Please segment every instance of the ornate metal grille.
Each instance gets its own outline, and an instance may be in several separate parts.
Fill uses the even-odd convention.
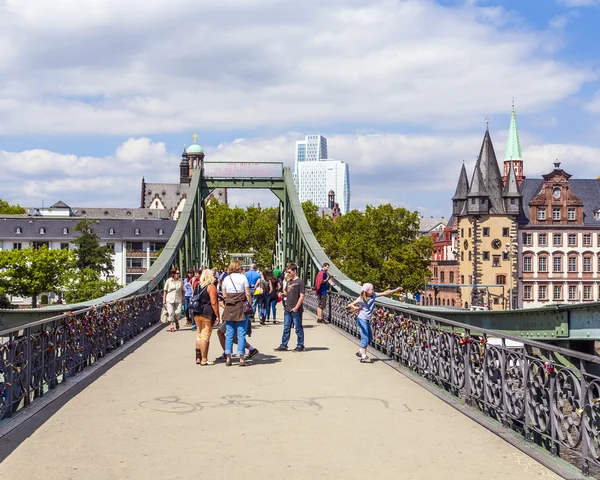
[[[461,400],[468,405],[483,412],[507,428],[520,432],[526,439],[544,446],[555,455],[565,458],[580,468],[587,476],[592,465],[595,471],[600,465],[600,358],[595,356],[542,343],[505,335],[453,321],[404,309],[378,305],[371,321],[374,339],[372,346]],[[342,294],[330,293],[328,309],[324,314],[334,325],[355,336],[360,336],[355,317],[346,306],[355,299]],[[305,301],[306,308],[314,312],[317,305],[315,291],[308,291]]]
[[[46,319],[15,328],[0,331],[0,420],[8,418],[69,379],[159,321],[162,297],[159,291],[129,298]]]

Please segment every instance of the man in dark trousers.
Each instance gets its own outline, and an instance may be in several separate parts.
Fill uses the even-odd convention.
[[[285,299],[284,308],[284,326],[281,344],[274,350],[279,351],[287,351],[291,333],[292,322],[294,324],[297,337],[297,346],[293,351],[300,352],[304,351],[304,332],[302,322],[303,306],[303,302],[305,295],[305,282],[297,276],[297,272],[298,266],[294,263],[290,263],[286,268],[286,273],[289,277],[283,291],[283,295]]]
[[[330,323],[325,319],[323,317],[323,313],[327,306],[327,297],[329,282],[332,277],[328,272],[330,266],[328,263],[324,263],[322,268],[317,274],[315,280],[315,288],[317,295],[317,323]]]

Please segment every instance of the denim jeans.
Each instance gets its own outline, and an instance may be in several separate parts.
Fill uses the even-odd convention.
[[[266,320],[270,320],[270,312],[272,309],[273,320],[277,319],[276,318],[276,312],[277,298],[271,298],[267,300],[267,301],[265,309],[265,314]]]
[[[236,332],[238,341],[237,346],[237,353],[242,356],[245,352],[246,344],[246,339],[247,321],[226,321],[226,330],[225,349],[224,353],[228,355],[232,354],[234,339]]]
[[[367,348],[373,340],[372,328],[369,320],[358,318],[357,319],[358,326],[361,333],[361,342],[360,346],[363,348]]]
[[[250,291],[252,299],[252,309],[253,311],[252,316],[255,317],[258,306],[258,296],[254,296],[254,288],[251,288]]]
[[[302,313],[284,311],[284,325],[281,346],[287,347],[290,339],[292,322],[294,324],[297,337],[297,347],[302,348],[304,347],[304,332],[302,322]]]
[[[189,306],[191,298],[191,296],[184,296],[184,302],[183,307],[187,318],[190,319],[193,317],[190,315]]]

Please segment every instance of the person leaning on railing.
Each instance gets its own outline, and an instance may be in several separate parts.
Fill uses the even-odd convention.
[[[178,268],[173,268],[170,272],[170,278],[165,283],[163,291],[163,304],[167,311],[167,320],[170,324],[170,331],[175,332],[174,325],[178,331],[180,329],[179,320],[181,313],[183,298],[185,294],[185,287],[180,278],[180,272]]]

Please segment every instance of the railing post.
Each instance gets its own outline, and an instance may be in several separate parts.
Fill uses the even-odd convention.
[[[590,471],[590,465],[589,458],[590,454],[588,442],[586,437],[589,432],[587,432],[585,415],[587,417],[586,409],[586,405],[588,398],[587,392],[588,388],[586,380],[586,374],[587,370],[583,359],[580,359],[581,387],[581,406],[583,410],[581,414],[582,418],[581,427],[582,429],[581,436],[582,473],[585,475],[589,475]],[[590,412],[593,407],[590,403]]]

